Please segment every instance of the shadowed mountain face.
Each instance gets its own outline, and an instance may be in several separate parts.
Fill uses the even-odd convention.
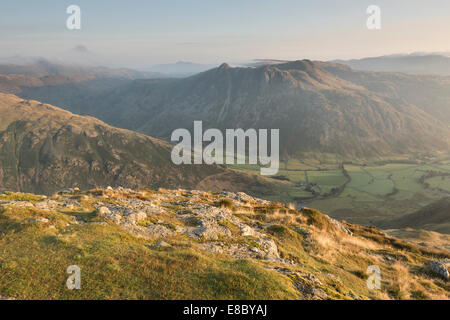
[[[279,128],[281,149],[284,154],[297,155],[310,152],[335,154],[345,159],[349,159],[441,150],[448,148],[449,130],[445,118],[438,116],[441,110],[449,111],[450,107],[445,95],[439,100],[432,98],[434,90],[443,91],[450,86],[447,78],[438,77],[426,87],[428,95],[410,93],[426,79],[397,74],[382,74],[353,71],[345,66],[304,60],[249,68],[232,68],[226,64],[214,69],[183,79],[160,79],[128,81],[109,88],[105,86],[98,90],[88,82],[39,87],[21,87],[19,95],[25,98],[32,98],[55,104],[77,113],[93,115],[110,124],[162,138],[169,138],[173,130],[180,128],[192,129],[194,120],[202,120],[205,128],[268,128]],[[384,77],[391,77],[391,83]]]
[[[177,166],[172,163],[170,157],[171,146],[164,142],[135,132],[111,127],[94,118],[79,116],[55,107],[35,101],[24,100],[13,95],[0,94],[0,190],[19,190],[29,192],[51,193],[65,187],[86,187],[122,185],[128,187],[186,187],[193,188],[200,186],[209,189],[216,190],[241,188],[245,189],[254,182],[252,178],[246,177],[216,166]],[[223,184],[217,182],[213,177],[217,177]],[[233,183],[236,179],[240,183]]]

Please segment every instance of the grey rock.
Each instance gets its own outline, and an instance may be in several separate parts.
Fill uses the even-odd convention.
[[[162,248],[173,247],[170,244],[164,241],[160,241],[156,243],[153,247],[158,248]]]
[[[434,260],[429,263],[430,270],[434,273],[448,280],[450,277],[449,269],[450,265],[450,259],[445,259],[441,260]]]
[[[48,223],[49,221],[48,219],[44,218],[32,218],[28,220],[29,222],[34,223]]]

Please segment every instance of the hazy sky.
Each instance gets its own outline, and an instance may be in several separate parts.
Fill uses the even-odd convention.
[[[0,57],[16,55],[99,61],[104,64],[143,68],[160,63],[169,63],[181,60],[203,63],[238,62],[260,58],[297,59],[307,58],[324,60],[423,51],[431,52],[450,51],[450,0],[338,0],[157,0],[52,0],[29,1],[25,0],[0,0]],[[381,7],[382,30],[368,30],[366,26],[366,8],[373,3]],[[66,25],[66,8],[73,3],[81,7],[81,30],[67,30]]]

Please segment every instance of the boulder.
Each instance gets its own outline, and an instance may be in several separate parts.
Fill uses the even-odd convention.
[[[251,227],[245,224],[242,224],[240,227],[240,231],[242,236],[248,236],[259,237],[261,234],[255,230]]]
[[[429,266],[431,271],[436,274],[446,279],[450,279],[449,266],[450,268],[450,259],[444,259],[442,260],[434,260],[430,262]]]
[[[98,211],[98,215],[101,216],[105,216],[112,213],[111,212],[106,206],[103,206],[99,208]]]
[[[127,220],[132,223],[138,223],[141,221],[146,219],[147,218],[147,214],[146,213],[142,211],[137,211],[139,212],[134,212],[128,215]]]

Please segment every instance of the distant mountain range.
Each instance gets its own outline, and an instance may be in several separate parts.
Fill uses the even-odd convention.
[[[414,55],[396,55],[375,57],[359,59],[345,60],[334,60],[333,62],[350,66],[352,68],[357,70],[381,72],[401,72],[411,74],[429,74],[450,76],[450,57],[436,54],[428,54],[420,55],[416,54]]]

